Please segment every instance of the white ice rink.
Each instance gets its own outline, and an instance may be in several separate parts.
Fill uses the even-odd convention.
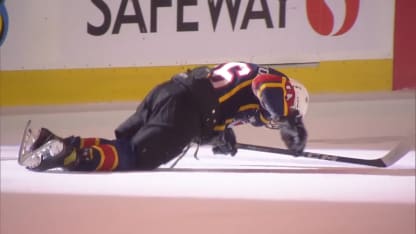
[[[389,168],[375,168],[364,166],[242,150],[234,157],[226,157],[212,154],[209,148],[203,147],[198,152],[199,161],[193,158],[194,148],[172,169],[169,164],[158,170],[150,172],[95,173],[72,173],[57,171],[34,173],[18,165],[16,160],[20,135],[26,121],[30,118],[36,124],[50,128],[60,135],[74,134],[88,136],[112,137],[112,129],[135,109],[135,103],[111,103],[58,107],[3,108],[1,114],[1,234],[30,233],[244,233],[332,233],[415,234],[415,154],[414,147],[400,160]],[[376,158],[383,156],[403,137],[415,135],[415,92],[333,96],[325,95],[312,97],[312,102],[305,122],[309,130],[308,151],[325,153],[349,157]],[[236,129],[238,141],[254,144],[282,147],[278,134],[274,131],[243,126]]]

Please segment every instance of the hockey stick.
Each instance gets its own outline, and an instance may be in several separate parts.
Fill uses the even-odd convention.
[[[303,152],[299,157],[313,158],[315,159],[348,163],[370,166],[379,167],[388,167],[392,165],[399,160],[408,153],[411,147],[411,139],[406,138],[402,141],[384,156],[376,159],[367,159],[353,158],[333,155],[318,153],[307,152]],[[249,144],[237,143],[237,148],[241,149],[258,151],[265,152],[274,153],[294,156],[289,150],[285,149],[254,145]]]

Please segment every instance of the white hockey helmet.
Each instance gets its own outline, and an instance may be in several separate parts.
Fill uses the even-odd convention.
[[[299,112],[303,117],[306,113],[308,108],[309,100],[309,94],[305,86],[300,83],[294,79],[290,78],[289,77],[289,81],[291,85],[292,85],[294,89],[295,97],[293,104],[291,107],[299,111]]]

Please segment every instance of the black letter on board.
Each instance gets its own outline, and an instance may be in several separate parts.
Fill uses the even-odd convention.
[[[262,7],[263,11],[253,11],[254,0],[250,0],[247,6],[247,7],[243,20],[241,27],[241,29],[247,29],[248,23],[250,19],[264,19],[266,23],[267,28],[273,28],[273,24],[272,22],[270,13],[266,0],[260,0],[261,2]]]
[[[157,8],[160,7],[171,7],[172,5],[172,1],[170,0],[153,0],[151,3],[151,13],[150,28],[150,32],[157,32]]]
[[[95,26],[87,22],[87,32],[92,35],[97,36],[99,36],[105,34],[108,30],[110,26],[111,22],[111,12],[109,8],[106,4],[106,3],[101,0],[91,0],[91,1],[102,13],[104,17],[104,20],[101,26]]]
[[[134,8],[135,14],[133,15],[126,15],[124,14],[126,10],[127,4],[129,0],[122,0],[118,13],[114,27],[112,33],[117,35],[120,31],[121,25],[127,23],[137,23],[139,27],[141,33],[146,33],[147,31],[143,16],[138,0],[132,0],[132,1]]]
[[[241,2],[241,0],[236,0],[234,5],[232,1],[233,0],[226,0],[228,10],[230,18],[232,24],[232,28],[234,32],[237,17],[238,15],[239,9]]]
[[[287,0],[279,0],[279,28],[285,28],[286,24],[286,4]]]
[[[218,21],[220,12],[222,7],[223,1],[224,0],[218,0],[215,5],[213,0],[209,0],[211,1],[208,1],[208,4],[210,12],[212,23],[214,31],[216,30],[216,28]]]
[[[184,22],[184,7],[187,6],[197,5],[197,0],[178,0],[177,19],[177,31],[198,31],[198,22]]]

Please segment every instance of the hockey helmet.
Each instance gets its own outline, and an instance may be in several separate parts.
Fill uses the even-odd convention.
[[[295,98],[291,107],[299,111],[299,112],[303,117],[306,113],[308,108],[309,100],[309,94],[305,86],[294,79],[293,78],[289,78],[289,81],[292,86],[293,86],[294,90],[294,98]]]

